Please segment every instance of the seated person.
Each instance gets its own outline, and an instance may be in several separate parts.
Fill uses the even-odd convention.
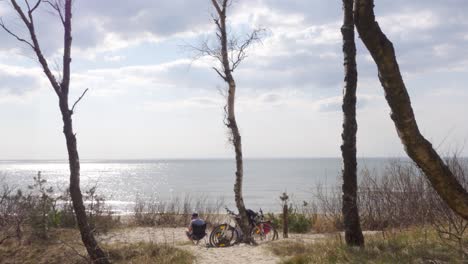
[[[205,221],[200,218],[199,217],[198,213],[193,213],[191,218],[191,222],[188,227],[188,231],[186,233],[187,237],[192,241],[197,239],[197,241],[201,239],[206,235],[205,231],[206,227],[206,225]]]

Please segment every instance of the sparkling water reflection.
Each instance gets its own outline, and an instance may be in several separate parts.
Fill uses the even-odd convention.
[[[227,206],[234,207],[233,191],[235,164],[233,160],[139,160],[125,161],[103,160],[82,161],[81,170],[81,188],[85,190],[97,185],[99,194],[104,195],[115,211],[127,212],[132,210],[136,198],[169,200],[186,195],[193,197],[207,197],[209,201],[214,202],[218,197],[223,197]],[[339,185],[339,181],[341,169],[341,159],[335,158],[318,158],[316,159],[249,159],[245,161],[244,199],[247,206],[254,209],[262,208],[268,211],[280,211],[279,195],[285,191],[291,194],[294,200],[299,201],[312,199],[317,184],[321,184],[326,188]],[[69,176],[68,165],[65,161],[0,161],[0,181],[4,182],[9,185],[25,189],[32,181],[34,176],[40,171],[49,184],[57,190],[63,190],[67,189]],[[378,172],[382,171],[389,159],[359,159],[359,165]]]

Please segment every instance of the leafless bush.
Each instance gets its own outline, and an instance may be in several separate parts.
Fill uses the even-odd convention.
[[[358,201],[360,218],[363,228],[367,230],[383,230],[396,228],[401,229],[416,226],[432,225],[445,240],[454,242],[462,250],[466,245],[466,230],[468,226],[467,221],[453,212],[441,199],[423,174],[414,163],[403,160],[389,162],[381,175],[366,169],[361,171],[361,178],[358,188]],[[323,218],[337,230],[342,230],[341,207],[341,190],[339,186],[325,190],[320,184],[315,192],[315,199],[310,202],[318,209],[319,217]],[[468,162],[455,156],[446,160],[448,166],[464,187],[468,189]],[[314,229],[324,230],[322,221],[315,221]]]
[[[24,223],[28,220],[29,212],[31,208],[31,199],[32,201],[31,195],[25,196],[21,190],[16,190],[12,188],[7,185],[4,185],[0,200],[0,244],[9,239],[10,238],[15,238],[21,240],[23,236],[23,227]]]
[[[361,220],[365,229],[377,230],[381,230],[388,227],[395,228],[403,228],[415,225],[422,225],[427,224],[427,217],[431,207],[427,200],[427,196],[432,190],[428,185],[424,177],[413,163],[402,161],[391,161],[382,175],[374,175],[367,170],[362,171],[362,179],[359,185],[358,199],[360,211]]]
[[[468,251],[465,249],[468,248],[468,239],[466,236],[466,231],[468,227],[468,221],[467,221],[455,213],[445,203],[434,191],[428,193],[427,198],[428,203],[431,205],[431,209],[428,214],[430,222],[435,229],[442,240],[450,244],[455,244],[459,251],[462,258],[468,258]],[[468,162],[463,163],[457,156],[454,156],[445,160],[454,175],[466,190],[468,188]]]
[[[16,238],[20,241],[26,231],[34,237],[48,240],[50,228],[76,228],[76,221],[70,196],[68,190],[64,191],[62,195],[57,196],[52,187],[48,186],[46,179],[42,177],[39,171],[37,176],[33,177],[33,184],[28,186],[28,192],[26,193],[19,189],[3,185],[0,195],[0,242],[3,242],[10,238]],[[103,197],[98,195],[95,186],[84,193],[88,215],[90,219],[90,223],[93,227],[94,231],[106,232],[111,228],[119,224],[119,219],[112,216],[111,208],[106,205]]]
[[[324,230],[335,229],[340,231],[343,227],[343,222],[341,210],[342,204],[341,193],[338,188],[334,188],[324,189],[322,185],[318,184],[316,189],[315,198],[311,203],[316,207],[321,214],[325,221],[321,221],[319,229]]]

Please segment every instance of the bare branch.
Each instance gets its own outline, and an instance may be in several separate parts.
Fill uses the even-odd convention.
[[[5,25],[1,17],[0,19],[0,26],[9,34],[17,39],[18,41],[23,42],[30,46],[33,49],[35,49],[34,45],[30,42],[20,37],[8,29]]]
[[[72,107],[71,112],[72,115],[75,107],[81,100],[89,89],[87,87],[82,94],[75,102]]]
[[[39,6],[42,1],[40,0],[38,0],[35,5],[34,5],[32,9],[30,9],[30,11],[31,13],[35,11]]]
[[[215,18],[213,19],[216,25],[218,30],[220,31],[222,30],[222,26],[221,26],[218,18]],[[221,37],[221,36],[218,31],[216,34],[220,39]]]
[[[54,75],[50,71],[47,61],[43,55],[41,50],[39,46],[39,42],[37,38],[31,12],[28,12],[30,19],[26,16],[22,9],[15,0],[11,0],[11,4],[12,4],[15,10],[27,28],[29,32],[32,43],[20,38],[15,34],[10,31],[3,25],[2,28],[15,37],[20,41],[27,43],[31,47],[35,53],[46,75],[54,89],[54,90],[59,97],[61,93],[60,85],[57,82]],[[29,7],[28,8],[29,10],[33,10]]]
[[[28,30],[31,26],[31,21],[28,20],[28,19],[21,8],[17,3],[16,0],[11,0],[11,2],[14,8],[19,15],[20,17],[28,28]]]
[[[57,13],[58,14],[63,25],[65,25],[65,20],[63,15],[62,10],[57,1],[55,2],[54,3],[48,0],[44,0],[44,2],[50,5]]]
[[[38,7],[41,2],[41,0],[38,0],[36,4],[35,4],[32,9],[31,7],[28,0],[25,0],[26,5],[28,9],[28,15],[31,26],[33,26],[33,17],[32,15],[33,13]]]
[[[28,0],[24,0],[25,3],[28,8],[28,11],[31,11],[30,4],[29,6],[29,1]]]
[[[247,57],[246,50],[247,48],[256,42],[260,42],[262,37],[261,34],[266,31],[264,30],[266,29],[255,29],[240,46],[237,46],[237,39],[235,39],[233,43],[235,47],[232,47],[233,51],[237,51],[237,54],[236,59],[232,60],[232,64],[231,71],[234,71],[243,60]]]
[[[226,0],[223,0],[223,9],[222,11],[217,1],[216,0],[212,0],[213,5],[215,8],[218,14],[221,15],[225,9],[224,2],[225,4]]]
[[[216,67],[212,67],[216,72],[223,80],[228,81],[226,76],[223,75]]]

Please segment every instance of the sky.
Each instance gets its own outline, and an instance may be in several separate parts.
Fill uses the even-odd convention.
[[[225,85],[212,68],[217,62],[205,57],[198,58],[192,48],[206,41],[212,43],[215,30],[211,17],[213,11],[210,0],[135,0],[76,0],[73,5],[71,103],[86,89],[90,90],[78,105],[73,118],[81,159],[233,158],[233,150],[228,141],[228,132],[223,123],[223,110]],[[343,60],[340,29],[342,18],[341,1],[314,0],[235,0],[228,12],[229,33],[242,38],[255,28],[264,28],[263,40],[248,49],[248,56],[233,74],[237,82],[236,114],[242,137],[244,156],[249,158],[314,157],[340,157],[342,114]],[[394,45],[404,80],[410,95],[420,130],[441,154],[455,152],[468,156],[468,86],[468,0],[380,0],[375,2],[376,17],[382,29]],[[44,75],[31,50],[4,32],[0,30],[0,159],[66,159],[67,155],[57,97]],[[405,152],[390,118],[390,112],[377,76],[376,66],[360,40],[356,37],[358,70],[357,151],[359,157],[375,157],[404,156]],[[63,47],[63,30],[56,16],[46,4],[39,6],[35,19],[40,44],[52,68],[58,71]],[[9,28],[26,38],[27,33],[8,1],[0,1],[0,17]]]

